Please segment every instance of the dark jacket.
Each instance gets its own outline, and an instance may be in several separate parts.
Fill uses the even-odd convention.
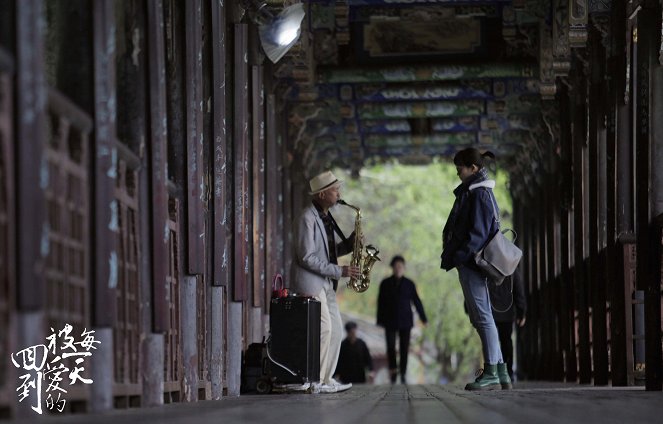
[[[467,181],[458,186],[454,191],[456,199],[443,231],[443,251],[441,257],[441,268],[448,271],[462,264],[478,271],[474,261],[474,254],[482,249],[493,234],[500,229],[495,217],[499,215],[499,209],[494,199],[492,191],[496,182],[492,180],[487,180],[487,172],[483,169]]]
[[[412,305],[413,303],[422,322],[426,323],[427,320],[422,303],[417,293],[415,285],[412,281],[405,277],[398,279],[393,276],[382,281],[380,285],[379,292],[377,310],[377,324],[388,330],[394,330],[409,329],[413,327],[413,320]]]
[[[353,344],[347,336],[341,344],[338,362],[335,374],[338,374],[341,382],[346,383],[366,383],[366,369],[373,371],[372,358],[365,342],[357,337]]]
[[[515,318],[521,319],[526,315],[527,309],[527,303],[525,295],[524,285],[518,269],[510,278],[509,276],[500,286],[491,285],[490,289],[491,301],[493,308],[493,316],[496,322],[513,322]]]

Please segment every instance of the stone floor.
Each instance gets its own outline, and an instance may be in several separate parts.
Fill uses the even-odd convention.
[[[226,398],[220,401],[205,401],[187,404],[174,404],[153,408],[114,411],[102,414],[48,416],[23,422],[27,423],[42,422],[46,423],[143,424],[155,423],[172,424],[228,424],[241,423],[288,424],[304,423],[327,424],[456,423],[519,423],[536,424],[559,423],[593,423],[608,424],[663,423],[663,392],[646,392],[639,388],[603,388],[556,384],[530,384],[508,391],[469,393],[454,385],[441,386],[404,385],[386,386],[356,386],[347,392],[335,394],[246,395],[238,398]]]

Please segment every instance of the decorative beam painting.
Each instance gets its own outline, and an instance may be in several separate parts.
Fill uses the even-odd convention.
[[[366,83],[350,84],[346,83],[334,84],[319,84],[314,87],[303,87],[295,85],[287,92],[286,100],[293,101],[311,102],[326,99],[336,99],[342,101],[369,101],[374,102],[444,100],[502,97],[519,94],[539,94],[539,79],[527,78],[495,79],[487,78],[485,79],[473,79],[450,82],[440,82],[434,85],[415,82],[409,84],[399,83],[394,84],[384,83]]]
[[[390,103],[372,103],[359,105],[357,109],[357,115],[363,119],[415,118],[443,117],[452,116],[466,116],[479,115],[483,113],[485,109],[484,101],[480,100],[467,100],[455,102],[450,101],[428,102],[398,103],[394,104]]]
[[[439,4],[452,5],[461,3],[464,4],[481,4],[485,3],[485,0],[348,0],[348,2],[351,7],[360,6],[392,6],[397,5],[406,6],[432,4]],[[508,0],[493,0],[494,3],[508,3]]]
[[[420,66],[397,66],[377,68],[322,68],[318,70],[318,83],[351,83],[374,82],[401,82],[424,81],[447,81],[474,78],[520,78],[533,77],[538,72],[535,64],[512,63],[496,64],[492,62],[480,65],[442,65]]]

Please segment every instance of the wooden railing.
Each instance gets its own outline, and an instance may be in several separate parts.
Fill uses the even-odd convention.
[[[44,271],[46,290],[46,311],[47,328],[60,329],[69,323],[76,330],[90,328],[89,287],[90,276],[89,263],[89,213],[90,209],[89,192],[89,150],[92,127],[92,120],[72,102],[54,89],[48,89],[48,108],[44,154],[47,170],[47,183],[44,191],[48,232],[48,254]],[[76,409],[76,402],[87,400],[89,390],[87,386],[73,387],[68,392],[68,404]],[[70,369],[75,365],[72,358],[63,364]]]

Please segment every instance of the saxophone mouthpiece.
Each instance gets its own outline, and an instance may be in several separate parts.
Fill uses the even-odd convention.
[[[344,200],[340,199],[336,202],[343,205],[347,205],[347,204]]]

